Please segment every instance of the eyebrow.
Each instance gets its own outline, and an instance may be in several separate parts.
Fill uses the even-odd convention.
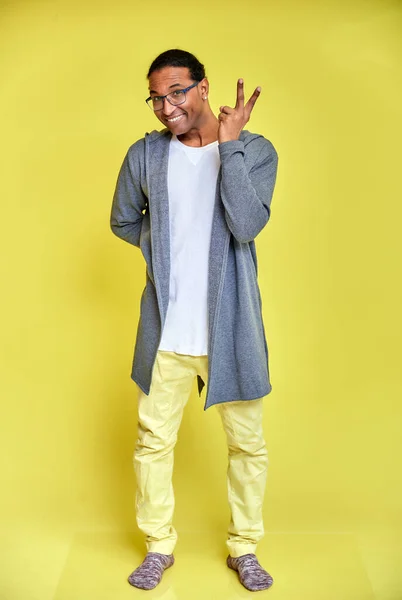
[[[172,84],[168,89],[170,89],[176,86],[184,87],[186,87],[179,83],[174,83],[176,84]],[[157,94],[158,92],[154,90],[149,90],[149,93],[153,93]]]

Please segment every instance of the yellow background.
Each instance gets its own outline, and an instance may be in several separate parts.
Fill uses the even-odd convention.
[[[1,226],[1,393],[0,600],[117,599],[147,594],[130,587],[125,579],[146,551],[135,522],[132,456],[136,433],[136,385],[129,379],[141,296],[145,281],[145,263],[139,250],[117,239],[108,228],[111,202],[118,171],[128,147],[146,132],[163,127],[145,104],[148,66],[159,53],[175,46],[192,52],[204,63],[210,84],[209,102],[216,115],[221,104],[235,105],[236,79],[243,76],[247,99],[258,84],[263,88],[246,129],[270,138],[279,153],[279,168],[270,221],[256,241],[273,392],[266,398],[265,425],[270,461],[265,510],[266,535],[258,553],[276,581],[267,594],[275,598],[398,599],[402,597],[401,380],[401,268],[402,4],[395,1],[292,1],[204,3],[160,2],[98,2],[61,0],[54,2],[2,2],[0,24]],[[148,598],[249,598],[225,563],[224,543],[229,516],[226,493],[226,445],[220,421],[214,407],[204,412],[195,384],[186,410],[175,455],[176,526],[180,535],[175,566]]]

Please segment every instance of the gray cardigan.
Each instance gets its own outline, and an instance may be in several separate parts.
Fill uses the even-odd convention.
[[[242,130],[238,140],[227,141],[218,145],[221,163],[218,175],[209,260],[208,299],[208,375],[204,410],[218,403],[261,398],[272,390],[269,377],[268,352],[261,310],[262,305],[257,276],[257,257],[254,239],[269,220],[271,202],[276,180],[278,156],[273,144],[261,135]],[[111,229],[117,236],[141,249],[146,263],[146,284],[142,293],[131,377],[145,393],[149,395],[153,368],[165,321],[169,298],[170,262],[169,207],[167,182],[170,129],[148,133],[129,147],[119,172],[113,199],[110,222]],[[200,396],[205,383],[198,374],[198,391]]]

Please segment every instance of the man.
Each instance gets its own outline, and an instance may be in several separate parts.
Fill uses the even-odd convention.
[[[231,517],[227,541],[227,566],[238,572],[241,583],[249,590],[262,590],[272,585],[272,577],[260,565],[255,554],[257,543],[264,535],[262,512],[268,462],[262,423],[262,398],[271,391],[268,364],[268,352],[261,312],[261,300],[257,278],[257,259],[254,239],[267,223],[276,178],[278,157],[272,143],[261,135],[243,130],[261,90],[257,88],[245,105],[242,79],[238,79],[236,107],[221,106],[219,116],[214,116],[208,101],[209,84],[204,67],[193,54],[173,48],[161,54],[152,63],[148,73],[149,93],[148,104],[164,127],[161,131],[154,130],[130,146],[119,172],[111,214],[111,228],[116,235],[141,249],[146,262],[146,283],[142,296],[131,377],[138,384],[138,436],[134,456],[137,483],[136,512],[138,526],[146,536],[147,554],[142,564],[127,578],[132,586],[152,590],[161,580],[164,570],[173,564],[177,533],[172,524],[174,504],[172,481],[173,453],[184,409],[196,375],[199,395],[206,384],[205,410],[214,404],[221,417],[228,441],[228,492]]]

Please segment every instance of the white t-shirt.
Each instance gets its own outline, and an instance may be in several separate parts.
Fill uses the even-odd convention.
[[[208,308],[207,304],[209,251],[218,172],[220,167],[220,158],[217,140],[203,147],[190,147],[179,141],[176,135],[172,135],[169,149],[168,180],[170,237],[170,286],[168,310],[159,349],[197,356],[208,354]]]

